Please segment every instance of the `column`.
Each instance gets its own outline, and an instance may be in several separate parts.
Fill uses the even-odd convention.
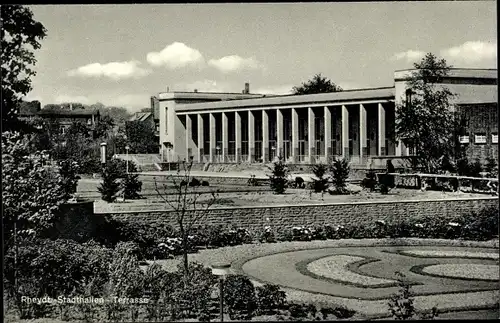
[[[216,158],[216,129],[215,114],[210,112],[209,116],[210,136],[209,141],[210,139],[210,150],[209,154],[210,161],[211,163],[215,162]]]
[[[327,164],[329,160],[332,155],[332,146],[331,142],[332,138],[332,126],[331,111],[329,107],[325,105],[324,110],[324,129],[325,151],[325,161]]]
[[[277,109],[277,116],[276,121],[277,119],[277,126],[276,124],[277,129],[277,133],[276,152],[277,156],[284,157],[284,128],[283,113],[281,109]]]
[[[269,145],[269,119],[268,114],[266,110],[262,110],[262,150],[263,162],[265,163],[269,161],[269,155],[270,157],[269,150],[270,152]]]
[[[299,138],[298,133],[299,129],[298,124],[298,114],[297,109],[293,108],[291,109],[292,121],[292,158],[294,163],[298,163],[299,149]]]
[[[254,134],[255,128],[255,119],[252,111],[250,109],[248,112],[248,135],[249,155],[249,162],[254,162],[255,160],[255,132]]]
[[[349,157],[349,117],[348,112],[349,114],[347,107],[344,105],[342,105],[342,146],[343,158],[348,159]]]
[[[241,117],[238,111],[235,111],[235,155],[235,160],[238,164],[239,163],[241,159],[242,140],[241,135]]]
[[[367,141],[367,127],[366,110],[363,104],[359,104],[359,138],[360,142],[359,144],[360,150],[359,155],[360,153],[360,163],[361,163],[365,162],[363,158],[366,158],[368,154]]]
[[[386,150],[385,143],[386,139],[385,134],[386,130],[385,113],[385,108],[384,108],[382,103],[378,103],[378,155],[381,156],[385,156],[386,154]]]
[[[315,164],[315,114],[313,108],[309,107],[311,108],[308,108],[308,141],[309,153],[308,151],[309,159],[309,163],[314,164]]]
[[[223,112],[222,114],[221,112],[222,122],[222,158],[221,162],[227,162],[228,160],[228,146],[229,142],[228,133],[228,119],[227,114]]]
[[[188,114],[186,114],[186,162],[189,162],[192,155],[192,149],[191,145],[192,135],[192,120],[190,115]]]
[[[204,129],[204,125],[203,118],[201,114],[197,114],[198,122],[197,121],[198,128],[198,162],[201,163],[203,162],[204,154]]]

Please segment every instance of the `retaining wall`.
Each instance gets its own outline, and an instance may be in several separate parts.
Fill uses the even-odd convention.
[[[429,216],[442,217],[450,220],[458,216],[471,214],[487,207],[498,206],[498,197],[436,200],[386,201],[355,203],[348,203],[296,205],[226,208],[214,208],[210,209],[204,219],[203,224],[212,225],[232,225],[252,230],[260,230],[269,224],[275,229],[290,228],[294,226],[338,225],[373,224],[376,220],[395,221],[411,218],[421,218]],[[99,213],[103,216],[110,216],[118,220],[152,224],[165,223],[176,227],[175,214],[171,211],[133,211],[131,212],[109,213]]]

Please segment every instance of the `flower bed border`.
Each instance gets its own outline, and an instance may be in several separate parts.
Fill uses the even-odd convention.
[[[397,251],[383,250],[382,252],[391,254],[395,254],[416,258],[422,258],[426,259],[437,258],[445,258],[450,259],[448,258],[469,259],[476,259],[483,260],[498,261],[498,259],[494,259],[485,257],[475,256],[470,257],[468,256],[460,256],[440,255],[436,256],[424,255],[417,255],[408,253],[404,251]],[[486,250],[489,247],[485,247]],[[490,249],[494,249],[496,248],[492,248]]]
[[[449,276],[431,273],[424,272],[424,268],[426,267],[438,265],[442,265],[443,264],[436,263],[434,264],[429,264],[417,265],[410,268],[409,271],[416,274],[420,275],[433,277],[440,278],[453,279],[465,281],[469,281],[488,282],[497,282],[500,280],[496,279],[485,279],[473,278],[461,277]]]

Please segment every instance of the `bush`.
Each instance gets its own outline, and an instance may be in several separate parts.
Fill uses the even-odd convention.
[[[123,179],[121,184],[124,194],[124,198],[129,199],[136,199],[140,198],[139,192],[142,190],[142,182],[138,180],[139,175],[130,173],[137,173],[137,168],[134,162],[129,161],[129,174],[123,174]]]
[[[281,156],[278,161],[273,163],[273,167],[271,170],[273,174],[269,176],[270,180],[270,186],[275,194],[283,194],[286,190],[287,186],[288,168],[284,162]]]
[[[201,182],[197,179],[193,177],[189,183],[190,188],[191,187],[194,187],[201,186]]]
[[[102,174],[102,182],[98,189],[101,194],[103,200],[110,203],[115,201],[121,185],[118,181],[122,174],[121,174],[116,166],[114,162],[108,162],[105,167]]]
[[[347,193],[347,180],[349,176],[350,169],[349,162],[345,159],[340,159],[334,158],[332,162],[329,166],[329,169],[331,173],[331,177],[333,181],[334,192],[338,194],[342,194]]]
[[[474,213],[464,218],[464,226],[462,227],[460,237],[464,239],[471,240],[477,240],[481,241],[490,240],[497,236],[499,227],[498,220],[498,207],[493,207],[484,209],[477,213]]]
[[[256,298],[259,314],[263,314],[268,315],[274,314],[286,304],[286,296],[285,292],[280,290],[279,286],[270,284],[266,284],[256,288]]]
[[[259,236],[259,242],[264,243],[275,243],[277,240],[273,231],[271,227],[270,226],[266,226],[264,229],[264,230]]]
[[[69,159],[67,160],[58,161],[59,171],[60,176],[61,174],[62,186],[63,191],[66,193],[65,199],[69,199],[77,192],[78,180],[81,178],[77,175],[79,169],[78,164],[74,161]]]
[[[227,305],[230,318],[235,319],[251,320],[254,315],[257,308],[257,299],[255,295],[255,289],[252,283],[248,277],[240,275],[229,275],[224,282],[224,300]]]
[[[375,171],[371,170],[370,170],[366,173],[366,177],[361,181],[361,186],[365,189],[369,189],[370,191],[374,191],[377,184],[377,181]]]
[[[209,186],[209,182],[205,180],[204,179],[201,183],[201,186]]]
[[[318,179],[313,179],[313,186],[314,192],[318,193],[323,192],[328,189],[328,179],[323,177],[327,171],[327,166],[323,164],[317,164],[312,166],[312,171],[315,176]]]

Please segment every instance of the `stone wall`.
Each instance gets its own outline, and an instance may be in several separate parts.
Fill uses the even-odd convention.
[[[486,198],[478,198],[446,200],[403,201],[391,202],[386,201],[355,203],[341,203],[317,205],[275,206],[228,208],[214,208],[209,210],[204,222],[208,225],[232,225],[252,230],[260,230],[269,225],[278,230],[284,228],[303,225],[307,226],[320,225],[327,225],[372,224],[377,220],[393,221],[410,218],[420,218],[428,216],[442,217],[449,219],[462,215],[473,213],[487,207],[498,206],[498,198],[490,197]],[[148,223],[153,224],[166,223],[175,227],[174,214],[170,211],[143,211],[139,212],[101,213],[102,216],[110,216],[115,219],[124,221]]]

